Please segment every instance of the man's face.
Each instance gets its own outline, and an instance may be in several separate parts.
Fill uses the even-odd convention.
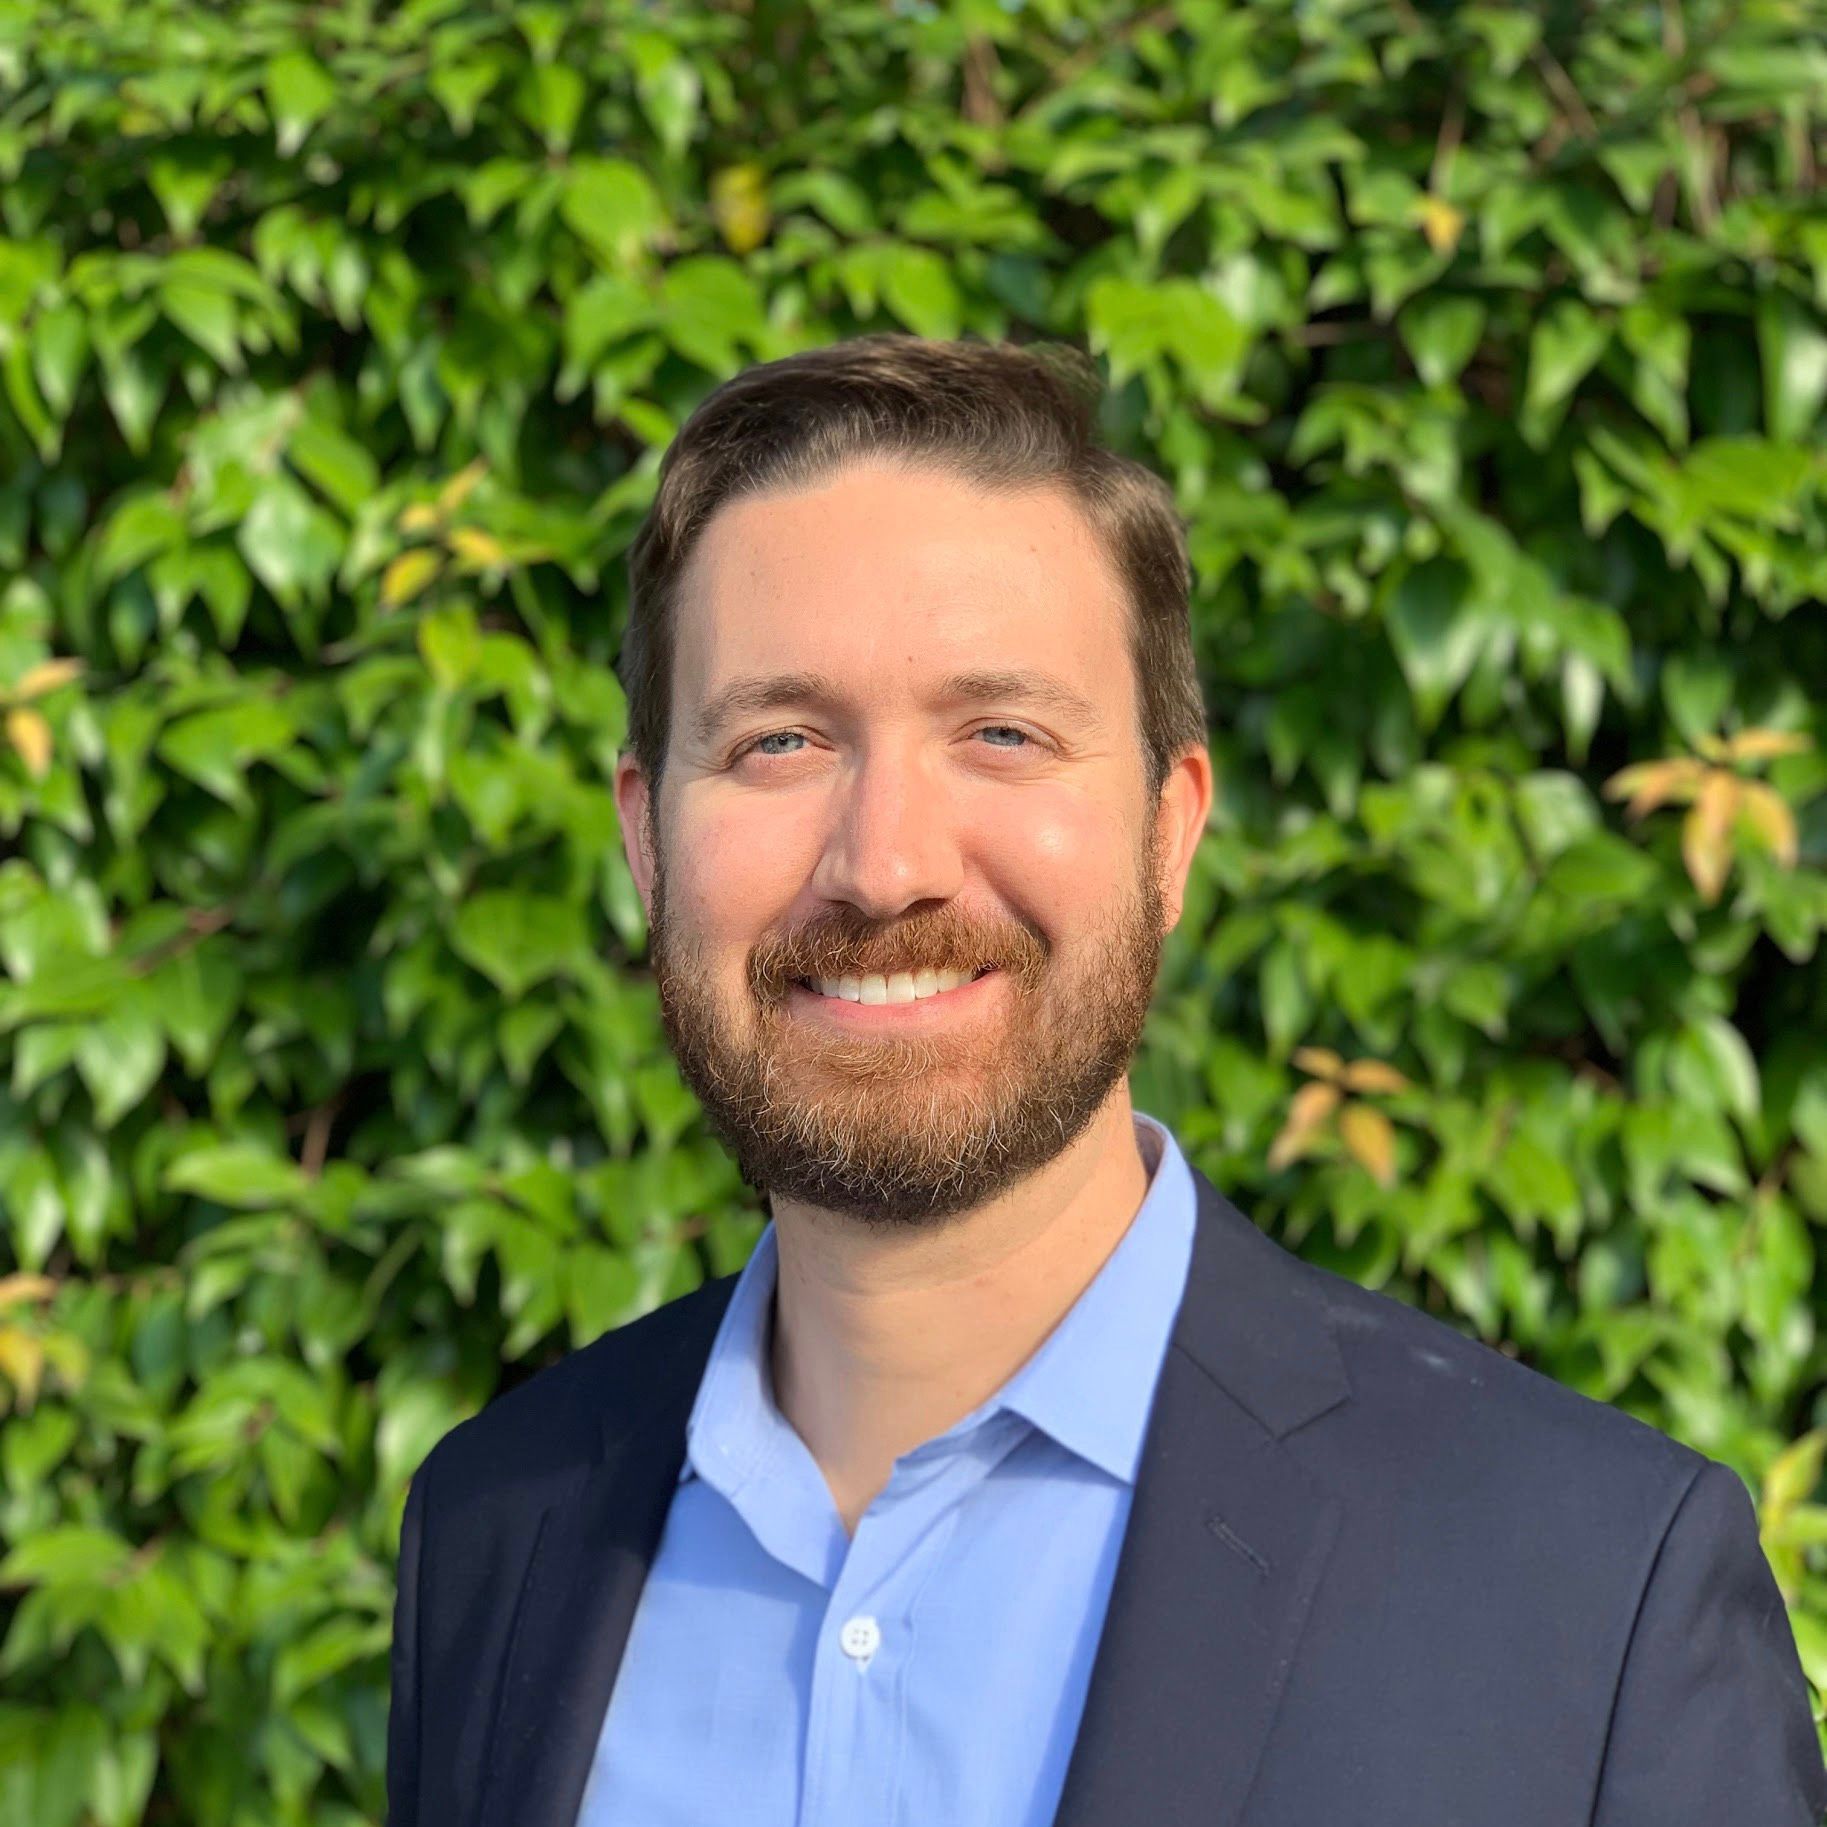
[[[646,898],[663,1023],[683,1074],[751,1186],[877,1225],[931,1222],[983,1205],[1052,1159],[1083,1131],[1128,1069],[1148,1008],[1165,933],[1177,919],[1191,842],[1148,807],[1125,611],[1089,529],[1061,493],[990,497],[934,472],[867,465],[811,491],[738,501],[715,515],[693,556],[676,625],[670,740],[651,852],[641,840],[648,791],[630,757],[618,765],[616,787],[630,864]],[[733,687],[817,674],[826,692],[775,686],[773,702],[727,703]],[[823,993],[846,977],[860,980],[861,1002]],[[1051,700],[1027,694],[1030,684],[1064,688]]]

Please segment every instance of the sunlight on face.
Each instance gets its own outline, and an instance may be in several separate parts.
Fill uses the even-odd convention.
[[[671,739],[661,796],[650,928],[664,1023],[684,1074],[752,1185],[879,1223],[935,1220],[980,1205],[1055,1156],[1085,1128],[1126,1070],[1144,1022],[1165,932],[1124,602],[1092,534],[1069,499],[1052,491],[993,497],[931,471],[856,466],[817,490],[737,501],[713,518],[692,561],[676,630]],[[928,971],[977,979],[912,1002],[850,1002],[818,993],[815,982]]]

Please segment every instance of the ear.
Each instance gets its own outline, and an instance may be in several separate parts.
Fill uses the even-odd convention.
[[[653,804],[646,776],[632,754],[624,750],[617,758],[613,787],[625,857],[642,900],[646,915],[651,921],[654,860]]]
[[[1164,932],[1174,930],[1182,914],[1191,865],[1207,824],[1214,793],[1214,773],[1207,748],[1202,744],[1182,751],[1163,784],[1156,814],[1156,838],[1162,873]]]

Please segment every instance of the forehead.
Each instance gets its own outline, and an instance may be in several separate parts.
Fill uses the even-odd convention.
[[[1044,665],[1100,700],[1116,704],[1129,689],[1124,601],[1109,561],[1075,502],[1058,488],[992,495],[932,470],[859,464],[814,489],[742,498],[712,516],[682,579],[675,639],[674,699],[689,704],[741,673],[802,667],[888,682],[971,665]]]

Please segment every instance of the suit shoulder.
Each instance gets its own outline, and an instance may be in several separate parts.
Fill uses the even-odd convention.
[[[713,1280],[600,1336],[531,1376],[446,1433],[427,1456],[424,1471],[446,1496],[472,1495],[549,1480],[561,1480],[598,1455],[606,1427],[637,1412],[674,1361],[697,1345],[706,1352],[736,1278],[733,1274]]]
[[[1622,1498],[1653,1527],[1712,1461],[1635,1416],[1565,1385],[1404,1301],[1302,1260],[1301,1277],[1323,1310],[1345,1366],[1354,1401],[1375,1438],[1437,1456],[1449,1453],[1460,1477],[1564,1488],[1569,1481]]]

